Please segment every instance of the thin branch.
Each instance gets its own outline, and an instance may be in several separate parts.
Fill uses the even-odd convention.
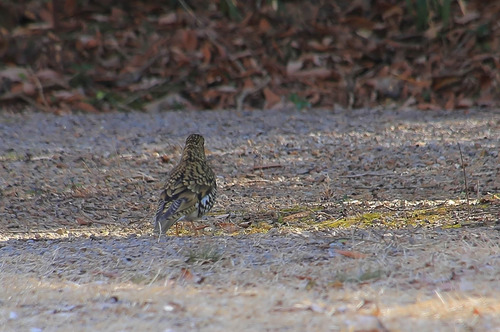
[[[203,24],[198,18],[195,14],[194,12],[184,0],[178,0],[179,2],[186,12],[188,12],[200,27],[204,25]]]
[[[264,169],[279,168],[283,167],[282,165],[278,164],[270,164],[266,165],[259,165],[253,166],[252,170],[260,170]]]
[[[469,217],[470,215],[470,204],[468,192],[468,188],[467,179],[464,161],[463,158],[463,156],[460,144],[457,142],[460,154],[461,164],[463,172],[464,181],[466,198],[467,205],[469,212]]]
[[[348,175],[343,175],[338,177],[341,178],[356,178],[368,176],[399,176],[398,174],[392,173],[379,173],[371,172],[367,172],[365,173],[356,174]]]
[[[244,101],[247,96],[255,93],[263,89],[270,83],[271,79],[268,75],[255,87],[251,88],[244,88],[241,93],[237,98],[236,100],[237,104],[237,110],[239,111],[243,109],[243,105]]]
[[[37,87],[39,92],[39,96],[42,101],[44,106],[48,109],[51,110],[51,108],[46,99],[45,96],[42,83],[41,83],[39,79],[35,73],[30,67],[29,70],[29,71],[32,76],[33,79],[35,84]]]

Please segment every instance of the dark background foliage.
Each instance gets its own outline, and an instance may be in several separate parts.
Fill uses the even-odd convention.
[[[367,0],[339,1],[172,1],[53,0],[49,1],[3,1],[0,5],[0,102],[11,107],[24,107],[29,104],[47,112],[64,113],[77,110],[93,112],[139,109],[238,109],[331,107],[417,107],[421,109],[449,109],[497,106],[499,102],[500,62],[500,3],[496,1],[408,0],[371,1]]]

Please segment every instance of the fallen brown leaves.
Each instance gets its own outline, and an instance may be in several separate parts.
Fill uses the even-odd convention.
[[[48,112],[63,113],[78,110],[90,112],[137,109],[151,110],[180,109],[319,107],[364,107],[382,104],[402,107],[413,106],[424,110],[464,108],[499,105],[500,57],[497,51],[500,46],[500,3],[493,1],[451,2],[448,24],[439,19],[440,12],[431,9],[423,18],[429,20],[417,30],[421,17],[404,1],[367,3],[359,1],[317,2],[260,2],[260,7],[252,2],[205,2],[197,1],[159,4],[153,1],[93,2],[82,4],[74,0],[57,0],[45,2],[34,1],[1,3],[0,8],[8,16],[0,28],[0,58],[3,65],[0,69],[0,103],[29,105]]]
[[[336,253],[349,258],[357,259],[366,258],[367,256],[367,255],[360,252],[354,251],[349,251],[345,250],[335,249],[335,251]]]

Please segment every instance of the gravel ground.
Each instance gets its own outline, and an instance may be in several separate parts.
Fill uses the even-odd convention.
[[[58,116],[36,113],[0,113],[0,287],[0,330],[87,330],[233,330],[405,330],[500,330],[499,272],[500,112],[495,110],[440,112],[363,110],[347,111],[308,110],[304,111],[228,111],[96,114]],[[209,226],[195,234],[185,224],[160,239],[152,233],[151,220],[163,177],[178,160],[185,138],[194,131],[205,135],[208,158],[218,176],[220,194],[211,215],[197,225]],[[466,168],[470,204],[466,205],[459,142]]]

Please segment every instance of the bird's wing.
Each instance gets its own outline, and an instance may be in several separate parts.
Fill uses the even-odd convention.
[[[181,209],[182,204],[186,199],[191,191],[186,185],[184,177],[181,172],[176,172],[175,168],[170,175],[168,181],[165,183],[164,188],[160,196],[159,207],[158,205],[157,215],[162,214],[162,218],[165,219],[172,215]],[[191,194],[195,197],[197,195]]]

